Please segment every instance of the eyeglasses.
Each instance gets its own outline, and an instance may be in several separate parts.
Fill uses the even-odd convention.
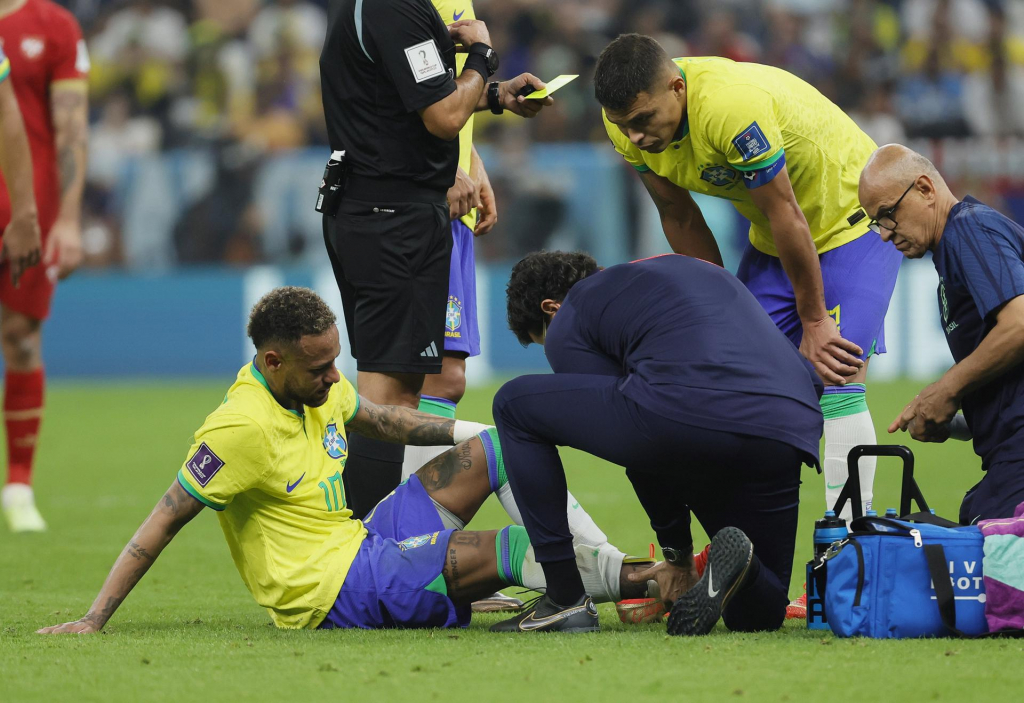
[[[880,210],[877,217],[870,220],[868,226],[870,230],[879,234],[882,228],[893,232],[899,224],[892,218],[901,202],[907,194],[916,185],[916,180],[907,187],[907,188],[897,201],[890,207]]]

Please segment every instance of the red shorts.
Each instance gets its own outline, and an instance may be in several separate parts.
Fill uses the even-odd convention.
[[[24,271],[16,289],[11,283],[9,262],[5,261],[0,264],[0,304],[6,307],[40,321],[48,318],[52,298],[56,287],[58,268],[55,262],[42,262]],[[43,249],[45,252],[49,231],[49,226],[43,232]]]

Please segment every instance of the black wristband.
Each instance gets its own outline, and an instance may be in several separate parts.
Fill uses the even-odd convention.
[[[491,74],[489,72],[486,59],[481,54],[469,54],[464,65],[463,73],[467,70],[473,70],[479,73],[485,82],[486,83],[489,79]]]

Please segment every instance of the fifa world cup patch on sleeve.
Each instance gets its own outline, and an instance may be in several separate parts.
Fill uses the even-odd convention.
[[[432,39],[404,49],[406,55],[417,83],[446,74],[447,72],[436,43]]]
[[[225,464],[203,441],[193,455],[186,463],[190,473],[199,482],[200,486],[205,487],[213,477]]]
[[[761,129],[755,121],[737,137],[731,141],[736,147],[745,162],[757,156],[770,150],[771,146]]]

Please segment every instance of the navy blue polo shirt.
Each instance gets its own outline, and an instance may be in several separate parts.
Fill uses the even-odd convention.
[[[781,333],[750,292],[737,278],[716,265],[682,255],[667,255],[615,266],[589,276],[572,287],[547,331],[544,350],[555,373],[591,373],[621,376],[621,392],[638,404],[665,417],[694,426],[780,440],[817,459],[823,419],[819,404],[823,384],[796,347]]]
[[[933,261],[939,276],[938,299],[943,328],[952,357],[958,363],[974,351],[995,324],[996,313],[1006,302],[1024,293],[1024,227],[968,195],[951,210],[940,240],[934,252]],[[1020,365],[963,398],[962,409],[972,432],[975,452],[983,459],[983,470],[997,463],[1021,461],[1024,457],[1024,365]]]

